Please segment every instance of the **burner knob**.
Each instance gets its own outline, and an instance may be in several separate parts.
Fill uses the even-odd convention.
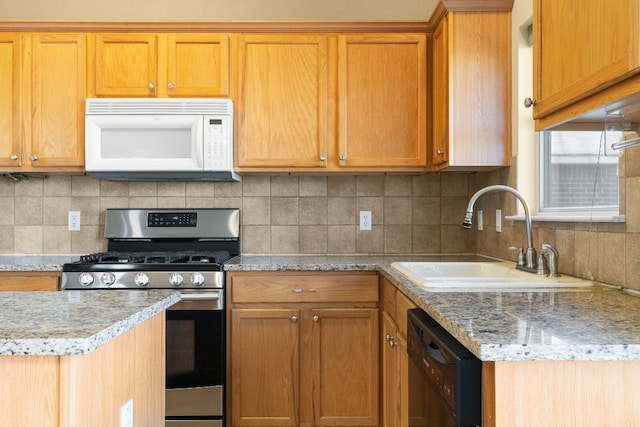
[[[112,272],[107,272],[102,274],[100,280],[102,284],[108,286],[112,285],[115,281],[115,276]]]
[[[170,274],[169,278],[169,282],[171,286],[176,287],[181,287],[183,284],[183,276],[179,273],[175,272]]]
[[[144,273],[137,273],[134,278],[134,280],[135,284],[139,287],[146,287],[149,283],[149,277]]]
[[[82,272],[84,273],[81,273],[78,279],[79,282],[81,286],[86,287],[90,286],[94,281],[92,274],[86,272]]]
[[[204,286],[205,280],[205,279],[202,273],[197,272],[192,274],[191,275],[190,280],[193,285],[196,286],[200,287]]]

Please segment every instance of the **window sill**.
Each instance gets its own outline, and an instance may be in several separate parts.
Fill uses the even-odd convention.
[[[582,215],[573,213],[571,214],[563,214],[556,213],[552,214],[544,214],[532,215],[531,218],[532,222],[563,222],[586,223],[625,223],[625,215],[599,214],[594,214]],[[525,215],[511,215],[504,218],[515,221],[525,221]]]

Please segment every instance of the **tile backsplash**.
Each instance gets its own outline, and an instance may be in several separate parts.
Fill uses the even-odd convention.
[[[162,208],[239,207],[241,211],[243,254],[390,254],[467,253],[471,251],[472,234],[461,227],[469,194],[469,174],[465,173],[413,175],[368,175],[324,176],[258,175],[244,176],[242,182],[115,182],[78,175],[56,175],[43,178],[36,177],[15,182],[7,178],[0,182],[0,254],[83,254],[104,250],[107,242],[103,237],[104,211],[108,208]],[[359,231],[359,210],[372,211],[372,231]],[[67,225],[69,211],[81,211],[81,231],[69,231]]]

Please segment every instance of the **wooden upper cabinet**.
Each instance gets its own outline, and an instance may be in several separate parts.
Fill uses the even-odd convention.
[[[94,47],[95,53],[94,95],[100,97],[191,97],[229,97],[229,55],[230,35],[220,34],[96,34]]]
[[[391,169],[398,168],[402,170],[415,168],[419,170],[426,168],[427,133],[427,51],[426,34],[355,34],[339,36],[338,73],[339,136],[338,163],[341,168]]]
[[[0,33],[0,159],[0,167],[13,166],[20,166],[21,159],[20,150],[22,138],[21,133],[21,117],[20,92],[22,71],[21,70],[21,35],[14,33]]]
[[[432,40],[433,49],[432,96],[432,142],[430,165],[432,170],[448,169],[473,170],[510,165],[511,156],[511,12],[449,12],[439,23]]]
[[[23,149],[23,167],[28,164],[32,170],[46,170],[50,168],[57,170],[80,168],[84,165],[84,104],[86,96],[86,81],[87,59],[86,34],[63,34],[49,33],[47,34],[32,34],[26,57],[30,57],[30,86],[29,95],[31,115],[25,115],[24,120],[29,122]]]
[[[239,170],[269,170],[280,168],[324,168],[327,164],[329,140],[329,70],[330,52],[329,37],[325,35],[297,35],[248,34],[240,36],[238,42],[238,94],[236,106],[237,135],[236,140],[236,162]]]
[[[609,87],[640,71],[640,2],[636,0],[535,0],[533,29],[534,35],[534,92],[536,103],[534,110],[534,118],[538,119],[565,108],[577,101]],[[586,105],[572,112],[573,116],[599,105]],[[560,120],[570,116],[566,114]]]

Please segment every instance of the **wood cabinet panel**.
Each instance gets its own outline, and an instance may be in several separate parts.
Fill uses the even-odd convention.
[[[376,273],[355,275],[330,273],[314,275],[302,274],[277,275],[264,273],[249,274],[231,276],[231,298],[234,303],[303,302],[378,302],[378,281]]]
[[[0,272],[0,291],[59,291],[60,277],[59,273],[51,272]]]
[[[230,96],[229,73],[230,44],[229,35],[219,34],[177,34],[166,36],[167,64],[167,81],[165,85],[161,80],[159,84],[161,88],[166,87],[168,96],[185,96],[204,97],[217,96],[226,97]]]
[[[511,12],[450,12],[439,23],[433,39],[433,112],[431,166],[433,170],[445,169],[474,170],[510,165],[511,158]]]
[[[231,419],[234,426],[297,426],[299,413],[299,394],[300,322],[300,311],[296,309],[232,309],[231,314],[231,334],[232,338],[231,353],[231,391],[232,399]]]
[[[340,167],[393,168],[426,168],[427,82],[427,50],[425,34],[357,34],[338,36],[338,71],[339,139],[338,158]]]
[[[86,96],[87,51],[85,34],[37,34],[32,36],[31,45],[31,106],[32,110],[30,140],[30,160],[33,168],[48,167],[80,167],[84,165],[84,103]]]
[[[21,125],[21,115],[22,111],[20,103],[22,69],[21,54],[21,36],[17,33],[0,33],[0,79],[0,167],[11,166],[21,166],[21,146],[22,142]]]
[[[95,96],[126,96],[137,97],[154,96],[156,92],[158,83],[157,57],[158,51],[158,36],[154,34],[133,34],[96,34],[95,39]]]
[[[631,75],[640,71],[640,51],[639,47],[640,33],[640,3],[636,0],[621,0],[613,2],[602,0],[535,0],[534,5],[534,90],[536,102],[534,109],[534,118],[540,118],[552,113],[594,93],[602,90]]]
[[[376,273],[270,272],[229,272],[227,284],[232,296],[230,307],[230,393],[231,426],[379,426],[379,355],[378,282]],[[291,291],[291,286],[315,286],[319,291],[310,295],[326,295],[318,300],[297,300],[285,297],[283,292],[301,295]],[[346,294],[339,291],[335,284],[345,288],[365,288],[367,292]],[[370,300],[371,291],[375,299]]]
[[[329,129],[329,71],[330,49],[328,36],[308,34],[250,34],[240,36],[238,43],[238,64],[239,81],[237,111],[236,163],[240,170],[279,168],[325,168],[330,140]]]

